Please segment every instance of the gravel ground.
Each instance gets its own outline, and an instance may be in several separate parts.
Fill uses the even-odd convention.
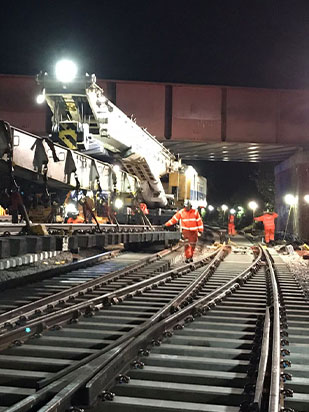
[[[289,268],[290,271],[293,275],[297,283],[301,286],[304,291],[305,295],[309,298],[309,260],[305,260],[294,251],[294,254],[288,255],[280,255]]]

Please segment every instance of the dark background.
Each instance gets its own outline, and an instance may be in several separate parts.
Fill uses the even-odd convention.
[[[108,79],[226,85],[277,88],[309,88],[309,2],[293,0],[264,1],[256,0],[245,1],[233,0],[190,0],[96,1],[63,1],[42,0],[22,2],[16,1],[2,2],[0,12],[0,73],[34,75],[41,70],[51,71],[56,61],[62,57],[69,57],[77,62],[82,72],[96,73],[98,77]],[[226,201],[237,192],[244,199],[257,193],[256,182],[249,177],[259,169],[255,164],[212,164],[205,162],[196,165],[199,171],[209,178],[210,195],[214,201]]]
[[[176,0],[110,1],[50,0],[30,1],[1,2],[0,47],[1,52],[0,73],[35,74],[42,69],[49,71],[60,55],[73,57],[79,64],[82,71],[94,72],[100,77],[118,79],[250,86],[284,88],[298,88],[309,87],[309,1],[285,0],[269,1],[257,0],[244,1],[234,0]]]

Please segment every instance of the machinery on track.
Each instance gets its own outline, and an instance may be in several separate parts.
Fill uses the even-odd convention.
[[[52,113],[50,130],[48,136],[39,137],[15,128],[2,120],[0,127],[0,169],[5,177],[0,185],[1,194],[0,205],[5,208],[9,207],[15,223],[19,213],[25,219],[28,211],[29,222],[58,222],[71,215],[79,215],[81,219],[75,222],[75,216],[71,223],[91,222],[96,223],[139,223],[150,224],[150,220],[160,224],[169,217],[157,218],[169,210],[173,210],[186,199],[192,200],[194,207],[206,206],[206,179],[199,176],[193,167],[185,165],[145,129],[140,127],[107,98],[103,90],[96,82],[95,76],[76,77],[76,68],[72,67],[72,62],[62,61],[56,68],[56,76],[50,76],[46,73],[40,73],[37,78],[42,93],[38,96],[38,102],[42,103],[46,101]]]

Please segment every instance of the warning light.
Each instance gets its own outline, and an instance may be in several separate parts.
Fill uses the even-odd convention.
[[[31,332],[31,328],[30,327],[26,327],[25,330],[26,333],[30,333]]]

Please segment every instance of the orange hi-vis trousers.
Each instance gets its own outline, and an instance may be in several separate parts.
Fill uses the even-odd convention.
[[[193,257],[194,251],[197,243],[198,237],[198,231],[196,230],[192,231],[188,230],[183,230],[182,233],[184,240],[187,240],[187,243],[185,245],[185,255],[186,259],[189,259]]]
[[[235,224],[231,223],[229,223],[228,226],[228,234],[231,235],[235,235],[236,231],[235,233]]]
[[[265,242],[268,243],[271,241],[274,241],[275,227],[270,227],[272,228],[266,228],[264,229],[265,237]]]

